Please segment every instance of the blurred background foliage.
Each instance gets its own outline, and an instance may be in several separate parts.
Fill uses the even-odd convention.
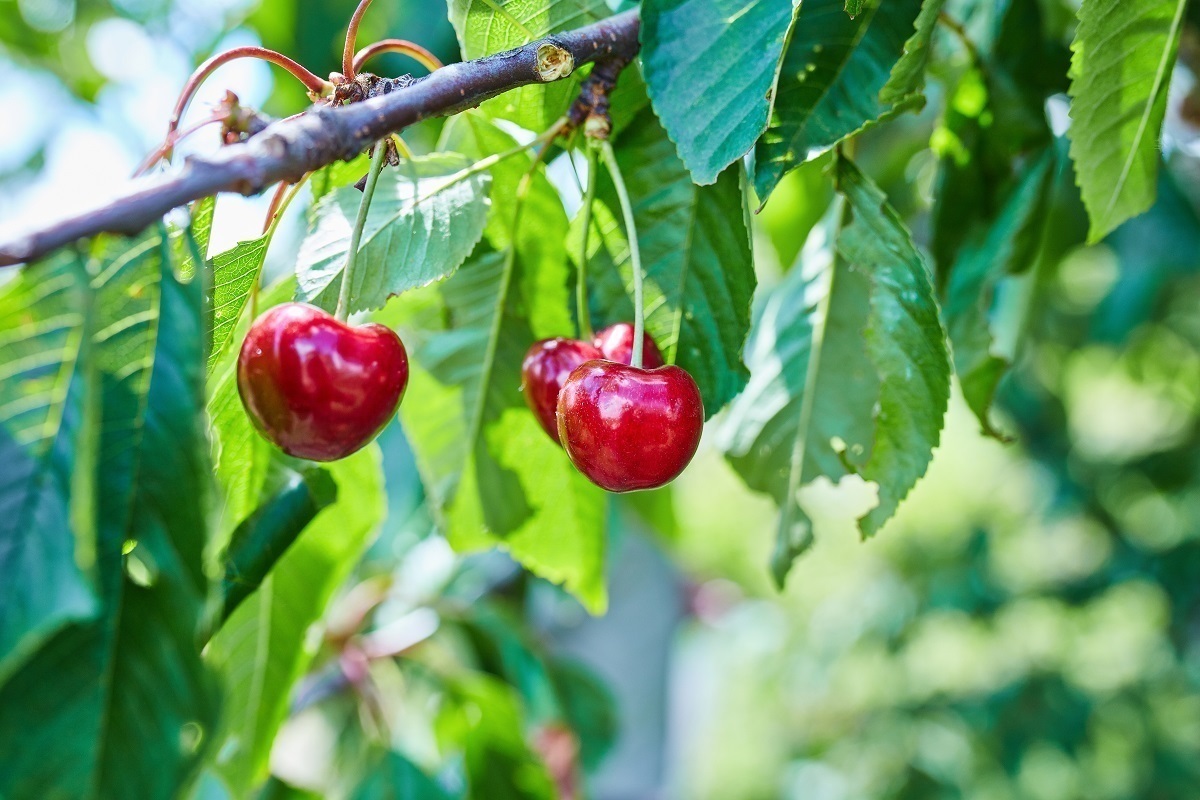
[[[462,559],[434,534],[402,432],[395,426],[382,439],[391,511],[383,531],[331,608],[316,670],[302,684],[271,758],[274,777],[262,796],[444,797],[459,794],[467,777],[526,797],[567,796],[581,786],[598,800],[646,798],[855,800],[1194,799],[1200,779],[1200,165],[1195,87],[1199,29],[1189,29],[1172,87],[1159,200],[1151,211],[1091,248],[1069,167],[1058,170],[1045,235],[1022,250],[1023,268],[999,289],[994,334],[1020,358],[999,389],[996,423],[1014,442],[986,438],[959,395],[929,474],[879,538],[860,544],[850,527],[865,490],[851,485],[820,487],[808,500],[827,532],[797,565],[783,594],[771,588],[766,568],[776,513],[710,450],[668,491],[613,500],[609,614],[594,620],[560,590],[526,575],[501,553]],[[43,214],[54,197],[93,198],[126,173],[160,135],[175,93],[193,64],[229,44],[259,42],[294,56],[320,74],[335,69],[351,0],[0,0],[0,102],[6,109],[0,145],[0,215]],[[1064,80],[1076,5],[1068,0],[957,1],[947,6],[979,54],[942,29],[927,110],[871,131],[857,142],[856,156],[906,218],[943,279],[970,232],[989,222],[1038,149],[1051,146],[1068,123]],[[761,281],[768,288],[797,262],[832,196],[820,160],[790,175],[755,223]],[[441,0],[376,1],[360,40],[404,35],[453,60],[457,49]],[[239,65],[212,82],[277,115],[302,108],[303,92],[259,65]],[[220,238],[229,243],[261,220],[261,200],[229,200]],[[196,785],[198,797],[223,797],[220,779],[209,772]],[[388,75],[415,68],[397,57],[377,65]],[[281,242],[271,259],[291,257]],[[435,130],[415,142],[431,147]]]

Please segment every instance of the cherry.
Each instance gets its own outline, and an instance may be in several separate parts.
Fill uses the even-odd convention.
[[[593,340],[593,345],[600,349],[606,359],[627,365],[631,364],[634,338],[634,326],[629,323],[618,323],[603,329],[596,334]],[[665,362],[656,344],[649,333],[643,332],[643,365],[648,369],[664,366]]]
[[[334,461],[356,452],[372,440],[394,416],[407,385],[409,369],[406,351],[397,333],[377,323],[353,327],[312,305],[290,303],[271,308],[251,325],[239,355],[237,370],[239,394],[254,424],[265,437],[292,456],[317,461]]]
[[[560,337],[535,342],[528,351],[522,366],[522,388],[526,401],[543,428],[555,441],[559,441],[558,423],[556,416],[560,390],[571,372],[586,361],[604,358],[600,350],[584,342]]]
[[[704,415],[702,398],[694,379],[677,365],[645,369],[603,360],[584,363],[570,374],[560,394],[558,404],[559,437],[572,462],[588,479],[611,492],[626,492],[661,487],[678,476],[694,456],[702,434]]]

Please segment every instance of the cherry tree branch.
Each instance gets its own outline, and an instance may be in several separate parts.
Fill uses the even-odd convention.
[[[280,181],[298,181],[303,175],[339,160],[349,160],[378,140],[425,119],[457,113],[510,90],[530,84],[547,83],[564,78],[582,65],[604,59],[633,59],[638,49],[639,18],[632,10],[576,30],[550,36],[511,51],[477,60],[448,65],[404,88],[340,108],[317,104],[304,113],[274,123],[244,143],[228,145],[209,157],[187,157],[181,170],[131,181],[118,197],[106,205],[11,236],[0,236],[0,267],[28,262],[79,239],[105,232],[134,235],[180,205],[225,191],[252,195]]]

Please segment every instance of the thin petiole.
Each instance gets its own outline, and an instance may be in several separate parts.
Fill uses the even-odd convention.
[[[370,206],[383,165],[386,160],[386,148],[381,140],[376,143],[355,224],[352,232],[335,315],[337,319],[344,321],[348,318],[350,296],[353,283],[353,276],[358,258],[358,251]]]
[[[356,75],[371,58],[386,53],[396,53],[408,56],[419,63],[430,73],[445,66],[432,52],[417,44],[403,39],[385,39],[361,49],[352,59],[352,69]]]
[[[617,192],[623,215],[627,238],[629,242],[631,264],[633,275],[634,303],[634,337],[632,351],[631,367],[639,368],[643,366],[643,345],[645,326],[644,295],[643,285],[644,281],[638,237],[631,200],[611,143],[603,141],[601,145],[605,164],[613,180]]]
[[[586,144],[587,152],[587,185],[582,208],[582,240],[578,264],[576,298],[578,309],[580,338],[589,342],[594,335],[590,320],[587,287],[587,272],[592,215],[592,211],[596,193],[598,162],[595,142],[588,140]]]
[[[342,67],[343,74],[348,81],[353,81],[356,75],[355,52],[358,31],[363,17],[371,4],[372,0],[360,0],[349,22],[344,44]]]

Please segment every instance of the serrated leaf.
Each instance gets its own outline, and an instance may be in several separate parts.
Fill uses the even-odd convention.
[[[524,286],[523,292],[539,297],[538,313],[530,319],[533,335],[538,338],[572,333],[567,275],[562,268],[567,259],[566,245],[569,223],[560,197],[543,170],[534,170],[524,199],[520,225],[515,237],[512,230],[513,202],[523,179],[533,164],[533,154],[526,153],[500,161],[491,170],[491,205],[485,235],[494,249],[501,250],[516,242],[520,280],[537,282]],[[514,148],[518,144],[514,138],[478,113],[468,112],[457,116],[447,123],[441,142],[442,147],[478,159]]]
[[[271,238],[271,234],[265,234],[257,239],[239,242],[236,247],[212,258],[213,282],[212,325],[208,364],[210,372],[221,359],[232,342],[233,337],[251,294],[258,282]]]
[[[645,275],[646,327],[669,362],[683,366],[699,384],[708,417],[716,413],[745,387],[748,374],[741,358],[750,322],[750,306],[756,282],[739,168],[728,169],[713,186],[697,187],[650,110],[644,111],[615,143],[616,155],[632,197]],[[590,243],[589,302],[595,326],[633,320],[632,268],[619,205],[610,178],[601,172]],[[583,235],[577,222],[572,237]]]
[[[784,56],[771,124],[755,149],[754,183],[759,199],[765,201],[784,174],[870,125],[921,105],[920,95],[910,95],[896,103],[884,102],[880,97],[914,32],[922,0],[874,0],[853,20],[844,11],[841,0],[804,0]]]
[[[202,422],[202,282],[180,283],[171,262],[172,246],[158,230],[132,243],[105,239],[90,270],[96,307],[91,357],[100,375],[102,418],[97,484],[99,530],[97,556],[102,612],[96,622],[71,626],[58,635],[0,690],[0,744],[9,768],[0,772],[0,793],[7,797],[171,797],[194,770],[212,737],[217,711],[217,687],[200,661],[197,640],[209,595],[205,566],[209,469]]]
[[[1013,191],[992,226],[964,248],[949,278],[944,309],[947,330],[952,344],[954,365],[966,400],[987,434],[1003,439],[989,418],[992,401],[1001,379],[1011,365],[1011,355],[999,353],[992,330],[993,310],[997,302],[997,291],[1002,281],[1009,276],[1026,271],[1037,257],[1048,216],[1046,206],[1057,165],[1054,149],[1049,149],[1028,171]]]
[[[926,72],[931,55],[932,40],[945,0],[925,0],[915,22],[915,31],[904,45],[903,54],[892,69],[888,81],[879,94],[880,102],[886,105],[895,105],[906,101],[909,97],[921,93],[924,89]]]
[[[1091,220],[1090,241],[1097,242],[1125,221],[1148,210],[1154,201],[1159,157],[1159,142],[1168,99],[1168,89],[1178,49],[1187,0],[1084,0],[1080,7],[1071,68],[1072,123],[1068,131],[1078,182]]]
[[[552,34],[575,29],[607,17],[610,11],[605,0],[448,0],[449,18],[456,32],[464,59],[474,59],[514,49]],[[508,120],[528,130],[541,133],[566,111],[578,92],[581,78],[577,75],[546,85],[524,86],[483,103],[482,110],[492,117]]]
[[[237,608],[209,644],[205,660],[224,674],[228,695],[228,714],[220,736],[222,757],[215,770],[237,796],[245,796],[266,777],[267,759],[276,734],[286,716],[291,691],[310,665],[320,641],[310,630],[320,619],[334,591],[345,581],[386,514],[381,455],[375,444],[349,457],[325,466],[336,487],[336,501],[324,508],[280,557],[256,591]]]
[[[642,63],[649,94],[655,110],[697,185],[712,184],[726,167],[747,153],[766,129],[787,36],[799,7],[790,0],[645,0],[642,9]]]
[[[459,179],[458,174],[472,165],[466,158],[453,154],[438,154],[403,161],[397,168],[383,168],[364,228],[350,299],[351,312],[382,308],[390,296],[445,278],[459,267],[482,236],[487,214],[488,175],[482,173]],[[350,186],[334,189],[319,200],[312,210],[308,232],[301,246],[297,262],[298,299],[332,311],[336,307],[351,235],[363,194]]]
[[[482,248],[444,285],[408,296],[387,311],[398,316],[414,357],[409,392],[400,412],[439,525],[455,549],[470,551],[500,546],[536,574],[563,585],[594,613],[604,609],[605,497],[574,469],[561,449],[547,437],[525,405],[520,392],[520,367],[526,350],[535,338],[534,331],[563,316],[563,306],[539,287],[566,284],[567,264],[540,263],[547,275],[532,274],[531,265]]]
[[[782,585],[794,559],[812,542],[811,524],[799,502],[797,491],[821,476],[836,482],[852,473],[877,484],[879,503],[858,522],[867,537],[880,529],[927,468],[940,435],[949,395],[950,365],[934,296],[924,265],[905,228],[880,191],[847,160],[837,160],[837,183],[845,199],[845,217],[830,258],[808,258],[801,269],[794,269],[767,298],[758,315],[748,348],[752,380],[717,429],[717,444],[750,487],[774,496],[781,508],[779,539],[772,567],[777,581]]]
[[[96,526],[91,466],[96,458],[95,403],[86,355],[86,322],[89,312],[88,279],[83,265],[74,253],[66,252],[26,268],[0,290],[0,640],[0,682],[31,656],[46,639],[69,622],[91,618],[97,611],[94,570]]]

